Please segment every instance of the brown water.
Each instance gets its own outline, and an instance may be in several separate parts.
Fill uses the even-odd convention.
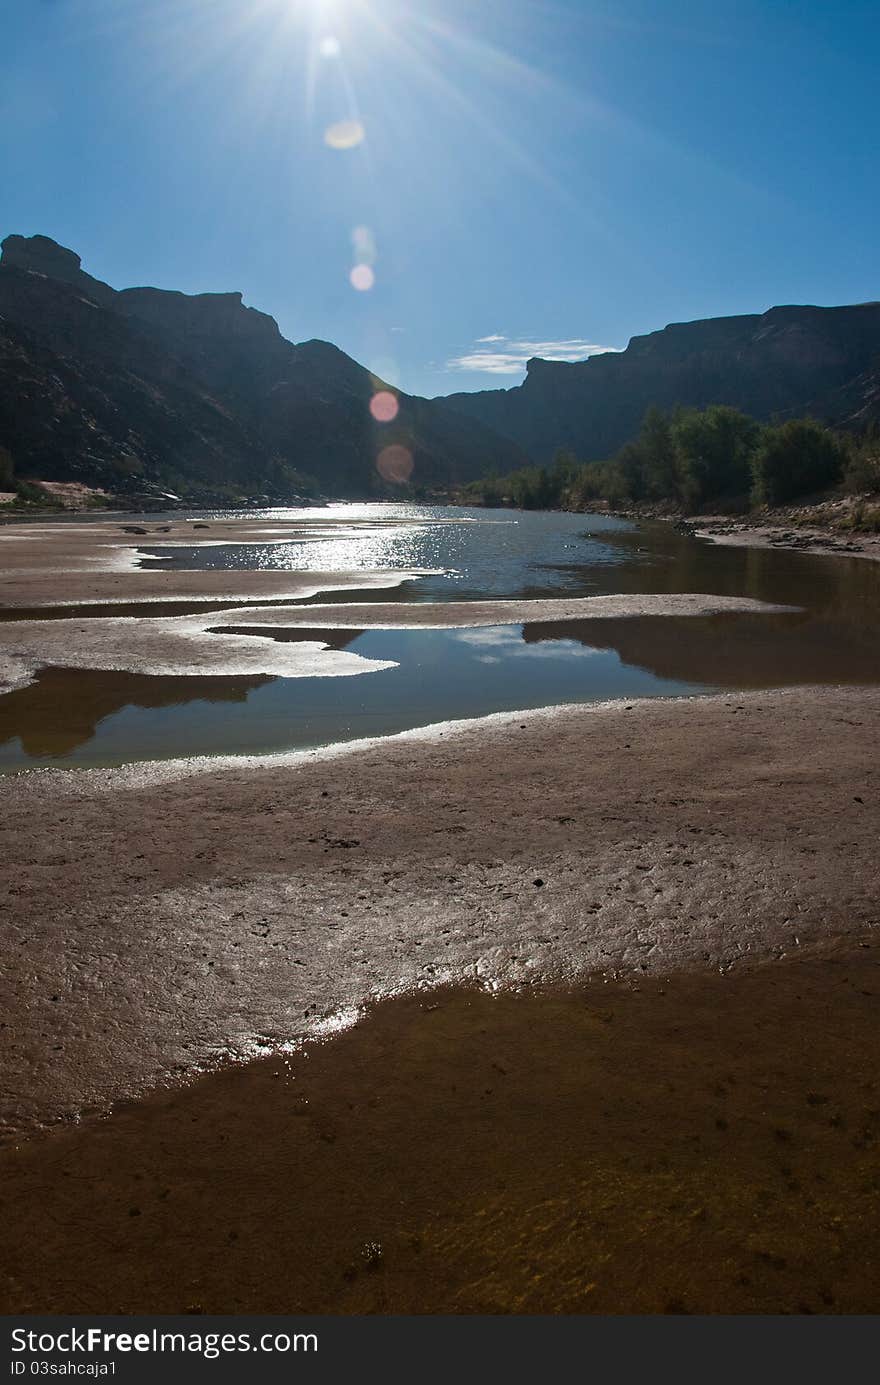
[[[235,1067],[117,1110],[111,1122],[90,1123],[0,1154],[7,1206],[0,1242],[16,1268],[3,1289],[2,1311],[218,1313],[633,1313],[866,1314],[877,1310],[877,1100],[876,950],[866,943],[722,976],[710,972],[515,995],[449,989],[386,1001],[349,1032],[293,1056]]]

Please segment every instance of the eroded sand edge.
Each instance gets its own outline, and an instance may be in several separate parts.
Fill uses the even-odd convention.
[[[624,971],[654,975],[694,965],[729,972],[747,957],[788,955],[812,940],[861,934],[877,924],[878,769],[872,751],[880,731],[880,689],[830,689],[566,708],[500,716],[330,750],[242,761],[176,762],[83,772],[36,771],[7,781],[4,835],[4,1105],[10,1129],[27,1128],[177,1079],[226,1055],[251,1056],[306,1035],[327,1018],[399,990],[465,980],[493,987]]]

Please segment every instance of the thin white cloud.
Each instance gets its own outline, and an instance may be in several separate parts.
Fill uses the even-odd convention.
[[[528,360],[535,357],[551,361],[564,362],[580,361],[594,355],[619,350],[615,347],[589,342],[581,339],[539,340],[513,339],[500,334],[491,334],[476,339],[473,349],[446,361],[446,370],[508,375],[523,374]]]
[[[599,649],[582,645],[572,640],[558,640],[535,643],[525,643],[518,627],[503,626],[499,627],[480,627],[456,631],[455,637],[458,641],[481,650],[497,650],[499,653],[481,653],[476,656],[478,661],[484,663],[499,663],[502,657],[519,657],[528,659],[591,658],[604,653]]]

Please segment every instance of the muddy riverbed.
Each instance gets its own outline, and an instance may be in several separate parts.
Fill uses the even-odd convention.
[[[367,510],[362,516],[289,517],[148,523],[148,538],[115,525],[10,526],[1,533],[0,638],[7,678],[0,719],[6,775],[0,889],[2,1305],[5,1311],[648,1312],[876,1312],[877,971],[880,695],[878,565],[844,557],[715,547],[673,530],[581,516],[476,517]]]

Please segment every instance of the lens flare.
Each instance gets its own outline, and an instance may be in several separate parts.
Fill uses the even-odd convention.
[[[411,452],[405,446],[394,444],[383,449],[379,454],[376,464],[377,470],[384,480],[393,484],[406,484],[411,478],[414,467],[414,460]]]
[[[352,287],[361,292],[369,291],[374,286],[375,280],[375,276],[374,272],[368,264],[358,264],[351,269],[349,277]]]
[[[337,150],[345,150],[354,148],[361,144],[365,137],[365,130],[360,121],[350,119],[332,123],[324,132],[324,142],[331,148]]]
[[[338,39],[333,35],[327,35],[320,40],[319,47],[319,52],[322,57],[329,60],[339,57],[341,52],[341,45]]]
[[[358,263],[374,264],[377,257],[377,250],[375,238],[370,228],[363,225],[355,227],[351,233],[351,239],[354,257]]]
[[[389,391],[379,391],[372,398],[370,402],[370,411],[374,419],[378,422],[385,423],[393,421],[399,410],[399,405],[396,396]]]

